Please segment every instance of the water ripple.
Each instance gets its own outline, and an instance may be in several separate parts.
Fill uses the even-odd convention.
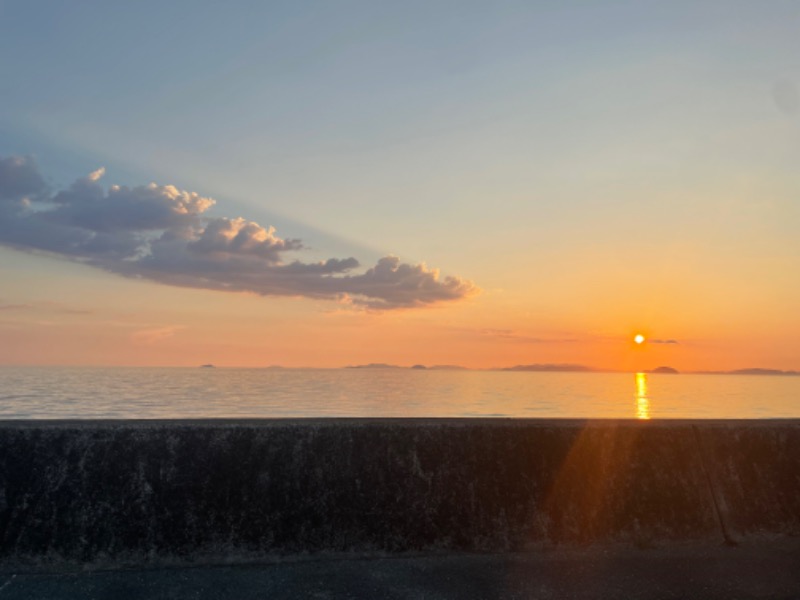
[[[523,417],[581,418],[635,418],[642,415],[642,402],[646,401],[649,418],[800,418],[800,377],[669,375],[646,375],[646,398],[642,398],[642,378],[632,374],[390,370],[123,368],[78,368],[0,367],[0,419],[106,418],[186,418],[389,417]]]

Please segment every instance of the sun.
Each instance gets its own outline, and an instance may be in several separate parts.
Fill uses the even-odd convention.
[[[641,334],[636,334],[634,338],[634,342],[638,345],[640,345],[645,341],[645,337]]]

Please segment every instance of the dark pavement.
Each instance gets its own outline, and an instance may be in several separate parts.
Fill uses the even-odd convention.
[[[680,599],[800,599],[800,538],[785,538],[738,546],[675,544],[658,548],[638,549],[630,546],[542,551],[534,553],[363,558],[306,559],[259,565],[213,566],[62,573],[5,573],[0,576],[0,600],[46,599],[228,599],[232,600],[313,598],[318,599],[523,599]]]

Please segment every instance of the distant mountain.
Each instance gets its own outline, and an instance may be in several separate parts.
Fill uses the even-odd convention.
[[[430,370],[470,370],[466,367],[455,365],[434,365],[427,368]]]
[[[758,368],[747,368],[731,371],[728,374],[741,375],[780,375],[784,376],[800,375],[800,372],[794,371],[786,371],[774,369]]]
[[[570,364],[533,364],[529,365],[518,365],[501,369],[503,371],[524,371],[547,372],[588,372],[592,370],[584,365]]]
[[[393,365],[384,363],[371,363],[363,365],[355,365],[345,367],[351,369],[397,369],[404,368],[397,365]]]
[[[654,369],[646,372],[656,374],[679,374],[679,371],[671,367],[667,366],[661,366]]]
[[[712,375],[748,375],[771,376],[800,376],[800,371],[759,368],[745,368],[731,371],[692,371],[691,374]]]
[[[208,363],[210,364],[206,364],[200,365],[200,368],[214,368],[215,366],[215,365]]]

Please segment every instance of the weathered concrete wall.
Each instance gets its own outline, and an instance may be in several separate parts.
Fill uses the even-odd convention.
[[[527,550],[561,544],[620,542],[644,546],[691,539],[734,542],[748,536],[800,534],[800,421],[737,421],[369,420],[0,422],[0,566],[160,564],[187,561],[235,561],[312,552],[496,551]]]

